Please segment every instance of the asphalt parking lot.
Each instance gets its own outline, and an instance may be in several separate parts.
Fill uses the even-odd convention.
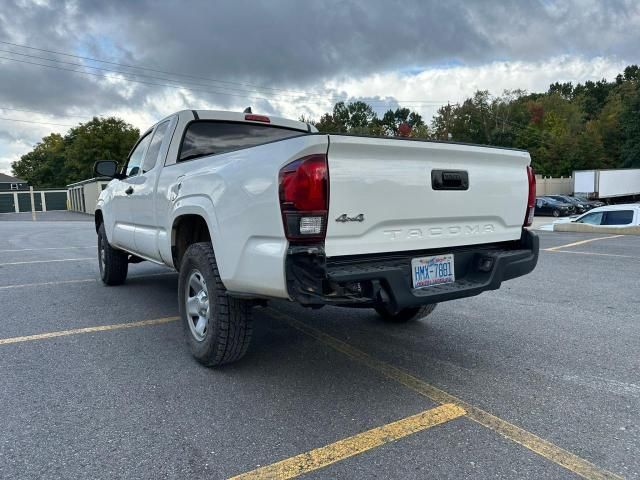
[[[307,478],[640,478],[640,237],[540,232],[542,251],[537,269],[530,275],[505,283],[500,290],[443,304],[426,320],[408,325],[385,325],[371,311],[330,308],[312,311],[279,301],[255,310],[255,332],[251,350],[240,363],[215,370],[203,368],[192,359],[183,340],[176,297],[177,274],[148,263],[132,265],[125,287],[105,287],[97,280],[96,237],[91,217],[67,215],[54,218],[41,215],[39,221],[0,221],[0,478],[226,478],[250,472],[245,478],[300,474]]]

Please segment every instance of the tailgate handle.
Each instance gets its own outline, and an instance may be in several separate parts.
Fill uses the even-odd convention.
[[[431,181],[433,190],[468,190],[469,187],[468,172],[463,170],[431,170]]]

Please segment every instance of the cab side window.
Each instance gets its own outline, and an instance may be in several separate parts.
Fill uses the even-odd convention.
[[[601,225],[603,214],[603,212],[593,212],[595,213],[590,213],[586,215],[580,219],[575,222],[577,223],[581,223],[593,225]]]
[[[163,141],[170,122],[169,119],[157,126],[154,132],[142,165],[142,173],[146,173],[156,165]]]
[[[633,219],[633,210],[619,210],[617,211],[606,211],[603,225],[627,225],[632,223]]]
[[[147,134],[136,146],[130,156],[126,168],[125,173],[127,177],[131,177],[135,176],[139,174],[145,152],[149,143],[151,139],[151,135]]]

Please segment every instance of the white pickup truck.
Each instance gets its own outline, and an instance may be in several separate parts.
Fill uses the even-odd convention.
[[[96,161],[95,175],[114,178],[99,197],[95,216],[100,274],[105,285],[125,283],[129,263],[147,260],[179,270],[178,298],[185,334],[194,356],[203,364],[213,366],[236,361],[245,354],[251,337],[251,307],[271,299],[286,299],[315,309],[327,305],[374,308],[386,321],[402,322],[428,315],[439,302],[471,296],[500,287],[502,281],[532,272],[538,260],[538,238],[526,228],[532,221],[535,199],[535,181],[527,151],[405,139],[321,134],[310,124],[249,113],[184,110],[165,118],[144,133],[119,171],[116,161]]]

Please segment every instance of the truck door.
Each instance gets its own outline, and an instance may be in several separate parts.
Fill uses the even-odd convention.
[[[127,177],[121,180],[116,180],[113,189],[112,207],[114,222],[112,244],[126,250],[135,252],[135,243],[134,236],[135,226],[133,222],[133,206],[132,197],[136,186],[139,182],[138,177],[140,173],[143,160],[151,139],[151,132],[147,132],[138,142],[132,151],[127,161],[124,171]]]
[[[150,142],[142,163],[140,173],[135,179],[134,190],[129,199],[133,213],[132,219],[135,227],[135,252],[152,260],[162,261],[158,246],[158,222],[156,216],[156,187],[158,178],[163,166],[171,136],[168,132],[174,131],[170,127],[176,123],[169,119],[158,124],[152,132]]]

